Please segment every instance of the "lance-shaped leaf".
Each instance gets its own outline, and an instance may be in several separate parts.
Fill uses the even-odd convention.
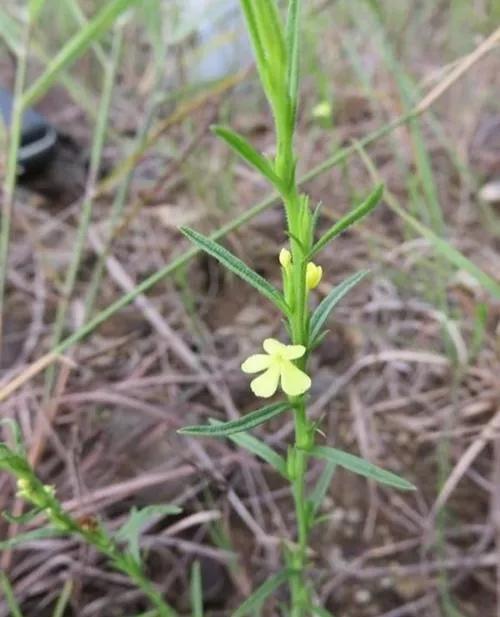
[[[219,244],[200,233],[186,227],[180,227],[182,233],[192,241],[197,246],[216,259],[223,265],[256,289],[265,297],[275,304],[283,313],[288,314],[288,308],[282,295],[265,279],[246,265],[245,263]]]
[[[229,439],[234,443],[250,452],[263,460],[284,477],[287,477],[286,460],[264,442],[250,434],[245,432],[229,435]],[[214,425],[221,424],[217,421],[210,418],[210,423]]]
[[[8,550],[23,544],[42,539],[60,537],[67,535],[67,532],[60,529],[47,527],[43,527],[34,530],[19,534],[7,540],[0,542],[0,550]]]
[[[302,0],[289,0],[289,7],[286,32],[286,38],[288,58],[288,91],[291,108],[290,120],[292,124],[291,129],[292,131],[295,125],[298,102],[299,72],[299,64],[300,58],[299,49],[300,35],[299,37],[301,8]]]
[[[232,149],[270,181],[278,190],[282,190],[282,183],[280,179],[276,174],[270,161],[253,147],[245,138],[233,131],[225,127],[216,126],[212,129],[217,136],[225,141]]]
[[[177,432],[184,435],[222,437],[248,431],[264,423],[291,408],[289,403],[274,403],[247,414],[242,417],[235,420],[217,424],[206,425],[188,426],[178,430]]]
[[[344,296],[367,275],[369,271],[364,270],[350,276],[341,283],[332,289],[329,293],[318,306],[311,317],[310,326],[310,338],[314,345],[317,338],[321,333],[321,330],[331,312]]]
[[[380,183],[372,192],[361,204],[353,209],[330,228],[318,241],[313,247],[306,259],[309,260],[315,255],[333,239],[355,223],[362,219],[378,206],[382,198],[384,190],[384,185]]]
[[[384,484],[402,490],[416,490],[415,486],[409,482],[395,474],[385,470],[375,465],[364,459],[341,450],[325,446],[315,446],[310,450],[310,455],[322,459],[336,463],[337,465],[355,473],[373,480],[379,483]]]
[[[255,615],[260,609],[265,600],[277,589],[284,583],[287,581],[290,575],[288,570],[283,570],[272,577],[268,579],[250,595],[250,596],[232,615],[232,617],[243,617],[247,615]]]
[[[116,532],[115,537],[117,541],[127,543],[130,554],[138,561],[140,561],[139,536],[142,532],[144,527],[153,519],[162,517],[168,515],[173,515],[178,514],[182,511],[179,507],[170,505],[152,505],[141,509],[133,508],[128,518],[121,528]]]

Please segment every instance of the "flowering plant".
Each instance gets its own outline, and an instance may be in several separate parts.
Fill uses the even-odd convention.
[[[265,354],[253,354],[241,366],[245,373],[263,373],[252,380],[250,387],[257,397],[270,398],[281,388],[286,399],[258,409],[237,420],[224,423],[212,421],[210,425],[185,427],[178,432],[186,435],[227,437],[246,432],[280,414],[291,411],[295,419],[295,443],[289,446],[286,459],[255,438],[237,441],[265,460],[290,482],[295,504],[297,536],[295,541],[287,544],[284,554],[285,568],[255,592],[232,616],[248,614],[279,586],[288,581],[290,589],[291,617],[308,617],[312,614],[327,615],[324,609],[315,605],[311,588],[307,575],[309,534],[313,526],[318,524],[317,511],[336,466],[341,466],[359,474],[402,490],[410,490],[414,488],[409,482],[352,454],[329,447],[315,445],[317,426],[307,415],[307,395],[312,383],[308,370],[308,357],[325,336],[324,326],[332,311],[348,291],[365,277],[366,271],[355,273],[331,290],[313,312],[310,305],[310,292],[318,286],[323,277],[323,268],[311,260],[332,240],[350,226],[368,214],[380,203],[384,188],[378,185],[365,200],[316,240],[316,229],[321,207],[311,209],[308,196],[300,192],[296,179],[297,155],[293,146],[299,97],[299,32],[301,0],[289,0],[286,24],[282,22],[275,0],[240,0],[254,52],[259,77],[273,114],[276,132],[276,156],[271,160],[260,153],[242,136],[225,127],[214,127],[215,133],[266,179],[270,182],[279,194],[284,205],[290,246],[279,252],[283,286],[280,291],[221,245],[191,229],[182,228],[183,233],[196,245],[255,288],[283,314],[291,344],[285,344],[274,339],[266,339],[263,343]],[[306,493],[305,478],[308,462],[312,456],[327,461],[316,491]]]

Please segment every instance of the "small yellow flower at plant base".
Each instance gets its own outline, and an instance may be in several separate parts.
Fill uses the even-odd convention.
[[[288,396],[298,396],[306,392],[311,386],[311,378],[291,362],[302,357],[307,349],[301,345],[285,345],[275,339],[269,338],[263,341],[264,354],[251,355],[241,366],[242,371],[248,374],[264,371],[263,374],[253,380],[250,385],[255,395],[259,397],[268,398],[274,395],[281,381],[281,388]]]
[[[286,269],[290,266],[292,261],[292,257],[290,251],[284,248],[282,248],[279,255],[279,261],[282,267]]]
[[[308,289],[311,290],[316,288],[320,282],[322,278],[323,270],[321,266],[317,266],[312,262],[307,263],[306,276],[306,284]]]

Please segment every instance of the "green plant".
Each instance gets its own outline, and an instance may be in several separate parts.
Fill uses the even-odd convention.
[[[139,546],[139,538],[144,525],[154,519],[159,519],[169,515],[179,514],[181,510],[175,506],[167,505],[149,506],[139,510],[133,508],[125,522],[116,532],[110,533],[97,518],[90,516],[79,518],[73,517],[64,510],[52,486],[44,485],[36,475],[28,461],[17,426],[12,424],[15,441],[14,447],[0,441],[0,470],[5,470],[17,479],[17,496],[33,508],[28,512],[20,517],[3,514],[10,522],[27,523],[40,515],[46,519],[48,524],[0,543],[0,550],[8,549],[30,540],[49,537],[71,535],[79,537],[106,557],[113,568],[127,575],[133,583],[139,587],[155,608],[157,617],[175,617],[175,612],[165,601],[146,574]],[[14,615],[15,599],[4,576],[0,581],[9,600]]]
[[[383,186],[377,186],[362,204],[349,213],[317,240],[315,231],[321,208],[311,209],[309,197],[300,191],[296,178],[297,155],[294,145],[294,139],[299,98],[299,31],[301,8],[301,0],[289,0],[287,20],[284,25],[274,0],[240,0],[254,51],[259,77],[272,111],[276,130],[276,156],[271,160],[258,152],[241,136],[227,128],[215,127],[214,132],[265,178],[279,194],[285,208],[289,248],[282,248],[278,256],[282,271],[283,289],[279,290],[215,241],[191,229],[183,228],[183,233],[197,246],[256,289],[282,313],[291,344],[287,345],[273,339],[266,339],[263,344],[265,354],[254,354],[243,363],[242,370],[247,373],[263,373],[252,381],[251,387],[256,397],[271,398],[280,387],[284,395],[283,400],[263,407],[235,421],[183,428],[179,431],[184,435],[229,437],[269,463],[290,482],[295,505],[297,537],[285,545],[284,556],[285,568],[265,583],[235,612],[235,616],[249,614],[257,609],[275,589],[287,581],[290,589],[290,617],[304,617],[324,609],[314,606],[308,574],[309,534],[314,525],[318,523],[317,512],[329,480],[336,465],[402,490],[414,489],[410,483],[354,455],[326,446],[316,445],[317,425],[308,416],[307,407],[311,378],[308,373],[308,362],[311,354],[325,336],[324,326],[333,309],[349,290],[364,278],[366,271],[356,273],[334,288],[314,311],[310,307],[310,293],[319,283],[323,274],[322,268],[312,261],[331,240],[372,211],[381,202]],[[295,422],[295,442],[288,448],[286,459],[246,432],[280,414],[292,412]],[[311,494],[306,491],[305,475],[310,457],[326,460],[325,474]]]

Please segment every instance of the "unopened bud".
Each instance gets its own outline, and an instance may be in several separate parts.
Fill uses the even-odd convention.
[[[311,290],[316,288],[320,282],[322,278],[323,271],[321,266],[317,266],[312,262],[307,263],[306,276],[306,284],[308,289]]]
[[[290,266],[292,261],[292,257],[290,251],[284,248],[282,248],[279,254],[279,261],[282,267],[286,269]]]

